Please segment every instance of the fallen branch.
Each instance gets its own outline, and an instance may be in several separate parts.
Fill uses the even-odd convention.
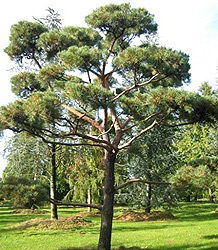
[[[120,185],[115,187],[115,189],[116,191],[127,186],[128,185],[132,183],[139,182],[145,183],[148,184],[163,185],[169,185],[172,183],[166,182],[151,181],[143,180],[145,179],[136,178],[134,179],[130,179],[124,183]]]
[[[57,205],[73,206],[80,207],[89,207],[94,208],[100,210],[102,210],[102,206],[93,204],[83,203],[78,203],[66,202],[57,200],[50,198],[49,201],[54,204]]]

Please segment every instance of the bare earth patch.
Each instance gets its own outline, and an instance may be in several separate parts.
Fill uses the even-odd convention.
[[[26,221],[22,222],[12,228],[21,229],[33,228],[36,229],[69,229],[83,226],[88,225],[93,225],[93,223],[92,222],[85,219],[80,216],[71,216],[67,217],[64,217],[57,220],[46,219],[40,218],[33,219]]]
[[[126,212],[125,212],[116,218],[117,220],[126,221],[159,221],[172,220],[176,219],[174,215],[169,212],[165,211],[153,211],[149,214],[144,212],[134,211],[128,211]]]

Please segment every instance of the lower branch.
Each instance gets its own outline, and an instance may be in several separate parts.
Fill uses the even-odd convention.
[[[166,182],[151,181],[143,180],[145,179],[136,178],[135,179],[131,179],[120,185],[116,187],[115,188],[116,191],[127,186],[128,185],[132,183],[139,182],[145,183],[148,184],[163,185],[169,185],[172,183]]]
[[[66,202],[53,199],[49,199],[50,202],[57,205],[73,206],[82,207],[89,207],[94,208],[100,210],[102,210],[102,206],[93,204],[82,203],[78,203]]]

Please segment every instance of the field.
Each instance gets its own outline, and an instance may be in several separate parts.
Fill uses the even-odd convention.
[[[158,249],[167,250],[199,249],[218,250],[218,213],[216,204],[202,203],[181,203],[179,207],[170,212],[177,218],[173,220],[141,221],[133,222],[116,220],[116,217],[122,213],[127,208],[115,208],[115,218],[113,226],[112,249],[125,249],[138,250],[143,249],[154,250]],[[0,205],[0,250],[58,250],[89,249],[96,249],[98,240],[100,221],[100,216],[93,214],[84,219],[88,220],[87,225],[78,224],[74,227],[66,226],[69,224],[63,224],[62,228],[47,226],[41,223],[38,227],[28,227],[28,223],[24,224],[19,223],[33,219],[40,222],[39,218],[49,218],[49,213],[43,214],[28,214],[14,213],[14,210],[4,205]],[[63,220],[70,216],[78,214],[83,209],[73,208],[59,208],[59,217]]]

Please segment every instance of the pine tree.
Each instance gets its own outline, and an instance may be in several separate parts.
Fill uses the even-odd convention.
[[[56,29],[49,31],[45,25],[35,22],[22,21],[12,26],[9,46],[4,51],[21,66],[28,62],[35,68],[30,72],[23,72],[13,77],[11,81],[13,91],[21,98],[9,105],[1,108],[0,113],[1,120],[0,125],[1,130],[8,129],[19,132],[24,130],[39,137],[45,142],[73,146],[98,146],[104,151],[104,179],[103,204],[101,208],[101,225],[98,249],[110,249],[113,213],[114,191],[115,193],[114,172],[116,159],[119,152],[127,148],[142,135],[155,127],[164,126],[175,126],[202,121],[212,121],[217,112],[217,103],[211,98],[179,89],[184,83],[189,81],[189,69],[188,56],[184,53],[157,45],[152,42],[157,30],[157,26],[152,15],[145,8],[131,8],[130,4],[117,5],[111,4],[98,8],[85,18],[88,28],[72,27],[65,27],[60,30]]]

